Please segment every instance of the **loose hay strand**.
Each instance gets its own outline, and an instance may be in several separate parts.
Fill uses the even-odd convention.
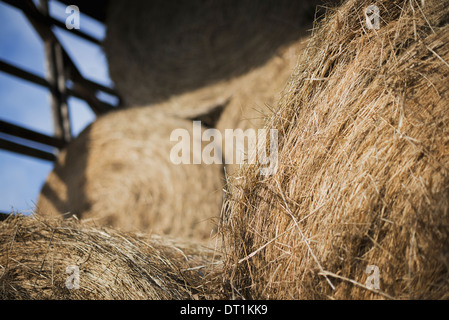
[[[284,204],[283,208],[289,215],[290,216],[302,239],[306,244],[309,252],[318,266],[320,270],[320,274],[322,274],[326,279],[330,286],[331,286],[332,290],[335,290],[335,287],[330,280],[329,280],[325,271],[321,265],[318,259],[311,248],[307,239],[299,226],[299,225],[292,213],[285,199],[284,195],[277,179],[275,179],[275,181],[279,189],[280,194],[282,197]]]

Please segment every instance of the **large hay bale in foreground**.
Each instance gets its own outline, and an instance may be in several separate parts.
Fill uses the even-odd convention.
[[[275,0],[229,0],[207,1],[203,0],[175,1],[140,1],[126,2],[113,0],[108,4],[107,33],[104,45],[108,60],[111,77],[128,106],[145,105],[161,102],[173,96],[192,91],[214,83],[223,82],[244,74],[256,67],[264,65],[276,52],[279,48],[297,40],[303,36],[303,28],[313,20],[316,5],[322,1],[316,0]]]
[[[296,299],[358,299],[385,298],[432,299],[449,298],[449,136],[447,132],[449,121],[449,0],[432,0],[420,1],[348,0],[340,8],[333,10],[317,29],[300,61],[292,81],[286,90],[278,111],[267,124],[267,128],[277,128],[280,135],[277,173],[271,176],[260,176],[259,165],[248,166],[241,173],[243,183],[231,185],[227,198],[227,208],[222,221],[227,253],[226,277],[237,293],[247,298]],[[365,23],[365,9],[373,3],[380,9],[380,29],[368,29]],[[378,269],[379,288],[372,272]]]
[[[193,133],[193,122],[173,117],[149,108],[134,108],[112,112],[99,118],[88,127],[62,151],[54,167],[42,189],[37,205],[37,212],[48,215],[75,215],[83,219],[95,219],[99,224],[119,228],[125,231],[147,231],[159,234],[170,234],[200,240],[208,240],[215,229],[222,202],[223,170],[221,165],[189,164],[174,164],[171,158],[171,150],[178,142],[169,140],[174,129],[185,130],[191,137],[190,141],[182,140],[189,148],[188,155],[193,163],[194,139],[199,140]]]
[[[46,219],[39,217],[18,217],[12,216],[0,224],[0,299],[23,299],[27,300],[42,299],[105,299],[109,300],[140,299],[158,300],[163,299],[197,299],[212,298],[214,286],[208,276],[219,262],[213,251],[194,243],[182,242],[156,236],[150,237],[134,234],[127,234],[106,228],[94,228],[74,220]]]
[[[245,75],[235,80],[229,100],[216,126],[219,131],[224,135],[227,129],[254,130],[262,129],[264,125],[266,116],[273,113],[281,96],[282,91],[286,85],[296,65],[298,57],[306,45],[309,39],[305,34],[303,38],[293,43],[279,49],[274,57],[269,60],[264,66],[257,68]],[[242,164],[236,162],[236,151],[235,144],[228,144],[223,145],[224,158],[227,159],[226,172],[230,176],[234,175]],[[247,143],[244,148],[246,159],[250,152]]]

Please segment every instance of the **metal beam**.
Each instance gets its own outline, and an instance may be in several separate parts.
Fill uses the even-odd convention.
[[[54,34],[52,26],[65,27],[65,25],[49,16],[48,11],[48,4],[46,0],[41,0],[42,6],[38,9],[32,0],[0,0],[22,11],[36,31],[46,46],[47,58],[47,79],[0,60],[0,71],[41,86],[50,90],[52,101],[52,106],[55,124],[55,137],[48,136],[4,121],[0,121],[0,133],[19,138],[32,142],[59,149],[63,148],[71,138],[71,133],[67,101],[68,96],[74,96],[86,101],[94,113],[98,116],[115,109],[115,106],[100,100],[96,95],[100,91],[116,96],[119,100],[119,107],[122,102],[121,97],[113,89],[84,78],[77,67]],[[7,136],[0,137],[0,148],[13,152],[50,161],[56,161],[56,155],[50,152],[42,150],[37,146],[29,145],[25,142],[17,142]],[[67,80],[74,84],[67,88]],[[77,36],[86,37],[72,30]]]
[[[83,87],[83,89],[78,89],[78,91],[83,91],[83,95],[89,97],[86,100],[94,112],[98,115],[113,110],[114,107],[101,102],[95,95],[95,91],[91,92],[93,90],[100,90],[118,96],[114,91],[114,90],[93,82],[84,78],[76,66],[62,46],[61,47],[62,59],[65,67],[66,77],[71,80],[77,86]],[[31,0],[1,0],[21,10],[25,15],[44,42],[51,41],[59,42],[57,38],[44,18],[45,16],[39,11]],[[121,101],[120,96],[119,99]]]
[[[60,149],[65,146],[65,142],[61,139],[50,136],[16,125],[0,120],[0,132],[10,135],[28,140]]]
[[[70,32],[81,38],[82,38],[97,45],[101,45],[101,41],[88,34],[85,33],[77,29],[71,29]],[[51,17],[46,18],[48,26],[49,25],[53,25],[60,28],[67,31],[65,23],[62,22]]]
[[[4,72],[11,75],[25,80],[44,87],[48,89],[52,90],[52,87],[49,82],[45,79],[39,76],[29,72],[21,69],[6,62],[0,59],[0,71]],[[85,86],[81,86],[76,84],[73,85],[73,89],[66,88],[67,94],[87,101],[91,100],[90,90],[88,95],[85,88],[87,86],[91,86],[91,90],[95,90],[96,91],[100,90],[115,96],[117,96],[113,89],[105,87],[92,81],[86,80]],[[106,112],[116,107],[108,103],[99,100],[92,104],[97,105],[95,114],[101,114]]]
[[[66,25],[62,22],[51,17],[50,16],[40,15],[33,10],[23,2],[15,0],[1,0],[4,2],[18,9],[23,11],[26,15],[30,16],[34,19],[45,25],[50,29],[53,25],[66,30]],[[97,45],[101,45],[101,41],[88,34],[85,33],[77,29],[71,29],[70,32],[84,39]]]
[[[23,70],[8,63],[0,59],[0,71],[7,73],[11,75],[28,81],[50,89],[51,86],[47,80],[27,71]]]
[[[16,153],[37,158],[44,160],[55,162],[56,158],[55,154],[27,146],[0,138],[0,149],[2,149]]]
[[[55,136],[67,142],[71,141],[71,128],[68,109],[65,79],[65,75],[66,73],[64,59],[62,53],[62,48],[55,36],[45,36],[43,39],[45,46],[46,57],[47,79],[51,87],[51,107],[53,115]],[[45,21],[40,19],[49,19],[49,13],[48,2],[45,0],[40,0],[39,12],[35,13],[36,17],[32,17],[45,26]],[[28,11],[28,15],[34,15],[30,8],[34,8],[34,4],[30,4],[23,10]],[[51,32],[51,25],[46,26]]]

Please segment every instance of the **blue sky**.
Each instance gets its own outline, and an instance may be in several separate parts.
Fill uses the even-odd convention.
[[[0,211],[6,212],[17,211],[27,214],[31,213],[37,200],[42,185],[53,166],[52,162],[44,161],[8,152],[0,149]],[[49,135],[53,135],[53,123],[51,115],[49,92],[43,88],[0,72],[0,119]],[[0,59],[45,78],[45,55],[44,46],[40,38],[20,11],[0,1]],[[54,28],[56,35],[81,72],[86,78],[107,86],[113,86],[108,74],[106,57],[101,48],[75,36],[68,30]],[[68,102],[73,135],[77,136],[83,128],[96,118],[84,101],[76,98],[70,98]],[[103,25],[81,13],[83,8],[79,8],[81,12],[80,23],[81,30],[101,40],[105,35],[105,29]],[[65,11],[66,6],[56,1],[49,1],[50,15],[64,23],[67,15]]]

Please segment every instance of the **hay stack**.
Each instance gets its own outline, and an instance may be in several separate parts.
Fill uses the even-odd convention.
[[[112,112],[99,118],[81,133],[60,155],[54,169],[49,175],[38,200],[37,209],[41,214],[74,215],[84,219],[94,218],[99,224],[119,228],[126,231],[146,231],[161,234],[170,234],[200,240],[208,240],[214,229],[221,209],[222,197],[223,174],[221,165],[189,164],[174,164],[170,158],[171,150],[178,142],[169,140],[174,129],[186,129],[192,138],[186,142],[190,147],[191,160],[193,163],[193,122],[168,116],[150,108],[134,108]]]
[[[108,6],[107,35],[104,44],[109,63],[110,74],[128,106],[146,105],[162,102],[174,96],[193,91],[209,85],[227,81],[244,74],[256,67],[264,65],[276,52],[279,48],[295,41],[303,35],[304,26],[310,24],[315,13],[315,6],[322,1],[316,0],[298,1],[284,0],[280,1],[250,0],[227,0],[209,1],[205,0],[183,1],[158,1],[134,1],[128,4],[121,1],[111,1]],[[212,97],[212,103],[218,99],[224,95]],[[189,105],[188,108],[197,107]]]
[[[245,75],[234,81],[233,88],[233,93],[228,102],[216,126],[221,131],[223,136],[227,129],[241,129],[244,131],[251,129],[257,130],[263,128],[266,116],[274,111],[281,96],[282,90],[286,85],[296,65],[298,55],[302,52],[309,38],[305,34],[301,39],[287,46],[280,48],[275,56],[268,61],[264,66],[255,69]],[[234,175],[242,164],[236,163],[235,156],[236,152],[235,145],[225,144],[223,152],[226,158],[231,159],[230,163],[226,165],[226,173],[230,176]],[[246,144],[245,150],[246,156],[248,153],[248,147]]]
[[[12,216],[0,224],[0,299],[23,299],[27,300],[58,299],[105,299],[109,300],[142,299],[158,300],[163,299],[194,299],[211,298],[214,294],[207,286],[214,285],[206,277],[218,262],[214,260],[214,252],[210,250],[193,243],[180,243],[173,240],[154,236],[150,238],[140,235],[126,234],[106,228],[93,228],[74,220],[48,219],[33,217],[18,217]]]
[[[246,74],[231,80],[223,81],[186,93],[175,96],[164,102],[152,105],[151,108],[165,113],[171,116],[176,116],[187,119],[199,120],[209,127],[214,127],[219,130],[224,138],[225,129],[256,129],[263,128],[265,116],[273,111],[280,97],[280,93],[285,86],[296,64],[298,56],[305,46],[309,38],[305,34],[304,37],[295,42],[283,47],[279,48],[274,56],[266,62],[266,64],[252,70]],[[234,161],[226,166],[226,171],[228,175],[234,174],[240,166]],[[223,142],[224,153],[223,162],[228,154],[235,154],[235,149]]]
[[[132,5],[112,0],[108,8],[107,35],[104,45],[108,58],[111,77],[129,106],[148,105],[179,117],[203,121],[206,126],[218,128],[224,135],[225,129],[260,129],[265,114],[271,112],[279,98],[279,94],[285,85],[296,64],[297,53],[302,50],[317,11],[324,0],[280,1],[251,0],[237,1],[222,0],[214,1],[196,0],[192,1],[135,1]],[[240,165],[234,160],[226,166],[227,174],[233,175]],[[235,153],[233,146],[225,148],[225,157]]]
[[[447,131],[449,120],[449,0],[432,0],[420,1],[348,0],[340,7],[330,12],[315,32],[281,101],[279,110],[267,124],[267,128],[278,128],[280,137],[277,174],[268,177],[259,175],[259,165],[249,166],[240,172],[244,179],[244,184],[231,184],[222,223],[227,252],[226,277],[236,294],[249,298],[294,299],[366,299],[379,298],[432,299],[449,298],[449,138]],[[374,4],[380,8],[380,29],[367,29],[364,9]],[[369,268],[372,264],[378,267],[380,281],[378,290]]]

